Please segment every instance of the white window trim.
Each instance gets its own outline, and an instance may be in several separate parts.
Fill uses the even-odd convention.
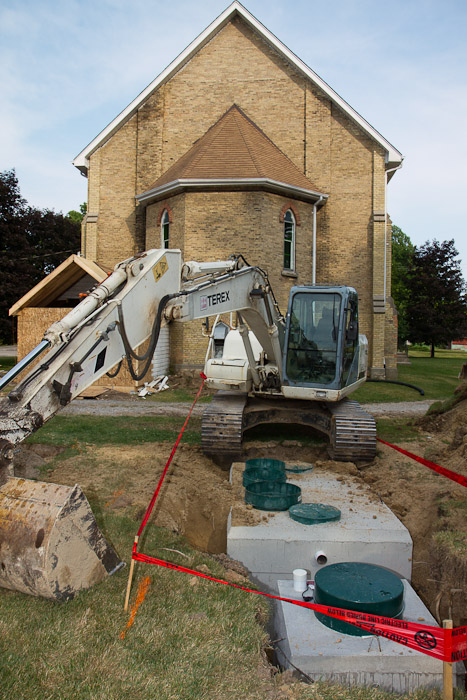
[[[168,248],[170,244],[170,221],[168,209],[164,209],[161,218],[161,248],[164,249]],[[166,224],[168,227],[168,235],[167,246],[165,245],[164,234],[164,228]]]
[[[295,253],[296,243],[296,219],[292,209],[289,208],[284,215],[283,243],[284,248],[283,255],[283,269],[287,271],[295,272],[296,266],[296,257]],[[291,222],[285,220],[289,212],[292,219],[292,235],[290,255],[290,267],[285,268],[285,233],[286,225]]]

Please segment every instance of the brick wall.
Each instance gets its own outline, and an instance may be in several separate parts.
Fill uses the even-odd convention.
[[[311,204],[264,192],[191,192],[176,196],[162,203],[157,203],[148,207],[146,241],[149,247],[154,240],[160,240],[160,227],[156,222],[161,210],[169,204],[173,215],[170,236],[175,247],[183,243],[184,259],[203,261],[225,259],[231,254],[242,252],[250,264],[259,266],[267,271],[282,313],[286,314],[290,288],[295,284],[311,282],[312,276],[312,242],[313,208]],[[183,328],[171,329],[172,349],[171,363],[176,369],[185,366],[200,366],[204,360],[207,340],[202,334],[202,322],[183,323]],[[300,223],[296,228],[296,276],[285,276],[282,269],[284,224],[280,219],[284,208],[293,205]],[[180,231],[186,233],[181,241]]]

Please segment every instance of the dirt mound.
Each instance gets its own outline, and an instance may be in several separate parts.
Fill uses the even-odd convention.
[[[199,447],[181,444],[173,460],[154,509],[151,521],[186,537],[191,544],[205,551],[216,553],[225,552],[227,519],[231,503],[228,475],[216,467],[211,460],[204,456]],[[52,481],[70,485],[78,482],[91,498],[95,495],[107,508],[115,510],[127,509],[139,524],[142,519],[170,454],[172,445],[166,443],[146,444],[138,446],[115,446],[95,447],[78,458],[74,457],[60,463],[48,477]]]

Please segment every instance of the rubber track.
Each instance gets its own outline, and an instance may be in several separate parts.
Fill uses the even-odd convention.
[[[329,451],[332,458],[339,461],[363,461],[372,460],[376,453],[376,425],[373,417],[364,410],[358,402],[348,399],[344,399],[337,404],[328,404],[327,406],[333,417],[332,435]]]

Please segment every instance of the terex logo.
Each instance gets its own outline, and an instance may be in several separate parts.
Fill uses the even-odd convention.
[[[205,296],[200,296],[200,310],[205,311],[209,308],[225,302],[230,300],[230,290],[223,292]]]

